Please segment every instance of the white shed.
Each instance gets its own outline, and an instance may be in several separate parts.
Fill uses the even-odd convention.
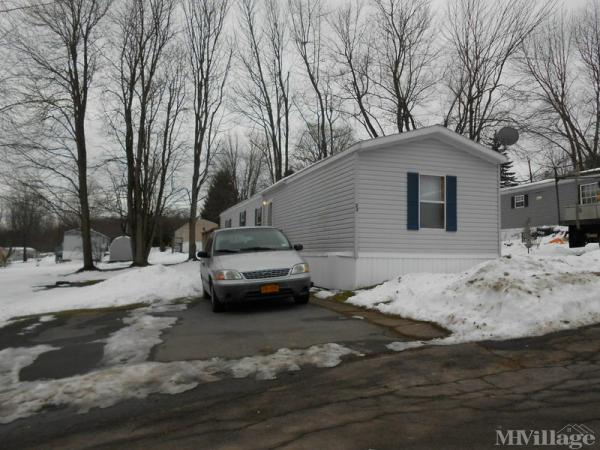
[[[505,161],[504,156],[441,126],[431,126],[414,131],[362,141],[342,152],[312,165],[276,183],[253,197],[226,210],[220,216],[221,227],[271,225],[283,230],[294,244],[304,244],[303,257],[309,262],[314,284],[325,288],[352,289],[373,285],[403,274],[414,272],[456,272],[500,255],[499,165]]]
[[[128,236],[119,236],[114,239],[111,243],[109,249],[109,261],[113,262],[132,261],[132,253],[131,238]]]
[[[78,229],[72,229],[74,230],[65,231],[63,238],[62,251],[63,249],[63,260],[83,260],[83,248],[81,235],[81,231]],[[101,261],[103,254],[109,249],[110,239],[106,236],[91,229],[92,251],[94,261]]]

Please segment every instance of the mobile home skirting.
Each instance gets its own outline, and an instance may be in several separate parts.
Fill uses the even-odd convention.
[[[352,253],[335,253],[303,253],[303,257],[309,263],[311,270],[311,276],[315,286],[328,289],[334,289],[351,290],[371,286],[382,283],[395,277],[411,273],[454,273],[463,271],[488,260],[497,258],[496,254],[467,255],[429,254],[424,254],[360,253],[356,259]]]

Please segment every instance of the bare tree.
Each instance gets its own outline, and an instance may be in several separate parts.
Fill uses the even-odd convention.
[[[598,148],[600,133],[600,18],[598,3],[594,2],[573,16],[563,10],[547,20],[539,30],[528,38],[522,47],[522,67],[534,86],[530,91],[530,101],[533,106],[527,119],[527,131],[545,146],[550,145],[568,156],[570,169],[581,170],[587,167],[596,167],[600,162]]]
[[[491,2],[484,0],[452,0],[448,5],[446,32],[449,62],[445,76],[449,96],[449,100],[443,124],[477,142],[481,141],[486,133],[500,124],[510,120],[510,105],[506,105],[511,89],[504,77],[507,65],[518,51],[521,44],[540,24],[552,6],[552,2],[544,2],[524,0],[508,0],[501,2]]]
[[[186,24],[185,31],[189,65],[189,72],[193,87],[194,130],[192,179],[190,193],[189,239],[189,258],[196,260],[196,227],[198,203],[200,191],[208,177],[219,131],[225,86],[231,63],[232,51],[224,35],[224,28],[229,6],[228,0],[187,0],[183,3]]]
[[[43,223],[46,217],[43,203],[43,199],[38,196],[35,191],[19,188],[12,190],[6,197],[6,202],[8,213],[8,223],[10,231],[13,237],[13,244],[22,247],[23,251],[23,262],[26,262],[28,257],[27,251],[36,235],[43,227]]]
[[[576,17],[575,22],[576,26],[575,39],[578,51],[582,64],[582,71],[586,81],[583,93],[585,95],[584,104],[586,108],[584,112],[585,116],[581,125],[581,145],[584,147],[587,167],[600,167],[599,143],[600,137],[600,1],[592,0],[587,5]]]
[[[114,134],[123,149],[127,171],[127,213],[132,236],[133,265],[142,266],[146,265],[158,222],[170,197],[177,190],[173,184],[174,174],[177,169],[182,148],[179,138],[181,117],[184,106],[185,82],[181,55],[177,51],[178,43],[174,41],[173,19],[175,0],[130,0],[115,18],[118,31],[114,50],[116,54],[115,71],[115,89],[111,91],[117,100],[118,107],[112,112],[110,124]]]
[[[48,195],[58,198],[63,189],[77,194],[78,207],[72,207],[78,214],[81,230],[83,249],[83,270],[94,270],[90,232],[90,208],[88,196],[88,155],[86,135],[86,115],[93,77],[97,70],[99,25],[111,4],[111,0],[56,0],[52,2],[34,2],[14,11],[10,18],[11,28],[6,35],[10,46],[19,62],[12,67],[13,87],[19,92],[16,102],[10,105],[13,118],[9,122],[12,139],[3,145],[16,157],[19,165],[43,174],[43,178],[37,180],[37,186],[42,185],[43,179],[48,180],[52,187],[45,190]]]
[[[295,158],[303,165],[308,165],[317,162],[320,158],[318,142],[318,137],[319,133],[316,124],[308,124],[305,129],[301,134],[296,145],[296,151]],[[331,155],[339,153],[349,148],[355,141],[353,130],[348,124],[343,124],[339,126],[332,126],[327,128],[327,138],[330,144],[330,149]]]
[[[264,137],[259,139],[264,145],[254,147],[262,149],[267,166],[269,170],[272,183],[281,179],[290,168],[289,142],[290,138],[290,118],[292,106],[290,91],[291,64],[288,54],[289,31],[286,13],[278,0],[263,0],[259,3],[255,0],[242,0],[240,4],[241,13],[240,26],[242,33],[238,55],[243,72],[242,80],[235,88],[235,108],[242,116],[251,121]],[[262,28],[261,22],[265,24]]]
[[[5,63],[10,61],[10,56],[8,50],[7,38],[9,33],[9,29],[4,23],[7,19],[2,15],[0,10],[0,59],[5,62],[0,67],[0,130],[3,130],[3,117],[11,107],[9,83],[10,77],[9,68],[11,65]]]
[[[562,149],[570,157],[572,168],[580,167],[582,158],[581,150],[578,146],[577,133],[574,115],[576,106],[573,102],[572,84],[573,74],[574,46],[572,29],[569,25],[569,21],[561,15],[547,21],[540,30],[529,38],[523,46],[523,68],[534,82],[533,89],[530,91],[533,95],[532,101],[536,102],[536,107],[527,121],[527,132]]]
[[[378,73],[374,80],[381,92],[382,108],[394,124],[398,133],[417,128],[414,112],[415,106],[423,106],[436,82],[433,63],[437,55],[433,48],[433,39],[432,16],[428,0],[374,0],[376,10],[374,27],[376,35],[376,49]]]
[[[104,167],[103,182],[99,188],[98,208],[99,212],[112,216],[116,215],[119,220],[120,231],[124,235],[130,234],[130,229],[128,221],[127,198],[127,169],[126,164],[123,158],[114,157],[106,160],[103,166]]]
[[[223,149],[220,156],[220,167],[228,173],[233,181],[233,185],[239,201],[249,198],[256,194],[261,186],[261,176],[263,172],[263,154],[257,147],[250,145],[247,151],[242,150],[237,136],[233,137],[229,135],[226,141],[223,145]]]
[[[334,99],[330,81],[330,75],[326,74],[324,63],[325,56],[324,52],[323,25],[325,15],[321,0],[289,0],[292,26],[292,37],[314,94],[316,104],[313,112],[317,120],[305,119],[306,124],[317,122],[319,159],[325,158],[330,155],[327,128],[332,116]]]
[[[363,4],[358,1],[354,4],[350,3],[338,8],[333,15],[330,21],[333,32],[333,38],[331,44],[333,55],[339,68],[338,79],[340,80],[341,90],[354,105],[351,116],[362,124],[370,137],[376,137],[385,134],[376,114],[373,113],[374,85],[372,81],[375,69],[374,44],[372,37],[372,21],[368,20],[369,14],[365,13]]]

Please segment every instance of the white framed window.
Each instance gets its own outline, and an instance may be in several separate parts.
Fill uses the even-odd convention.
[[[579,186],[580,190],[580,204],[594,204],[600,202],[600,187],[598,182],[593,183],[585,184]]]
[[[445,176],[420,175],[419,202],[419,218],[420,228],[426,228],[445,229]]]
[[[239,214],[239,227],[246,226],[246,211],[241,211]]]
[[[525,206],[525,195],[515,195],[514,198],[514,202],[515,208],[524,208]]]
[[[231,217],[230,219],[226,219],[224,223],[224,228],[231,228],[232,224],[232,222]]]

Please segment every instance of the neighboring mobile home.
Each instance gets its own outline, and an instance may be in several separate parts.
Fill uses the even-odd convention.
[[[501,201],[502,233],[504,237],[517,234],[524,228],[528,220],[531,227],[551,227],[559,225],[569,226],[570,244],[575,247],[584,244],[586,234],[597,234],[600,230],[600,169],[593,169],[560,179],[557,184],[554,178],[501,189]],[[579,221],[579,229],[576,228]]]
[[[271,225],[283,230],[294,244],[304,244],[303,256],[310,265],[314,284],[325,288],[352,289],[378,284],[395,276],[413,272],[456,272],[500,255],[499,165],[506,160],[503,156],[441,126],[433,126],[409,132],[359,142],[343,152],[323,160],[281,180],[253,197],[224,211],[220,217],[221,227]]]

